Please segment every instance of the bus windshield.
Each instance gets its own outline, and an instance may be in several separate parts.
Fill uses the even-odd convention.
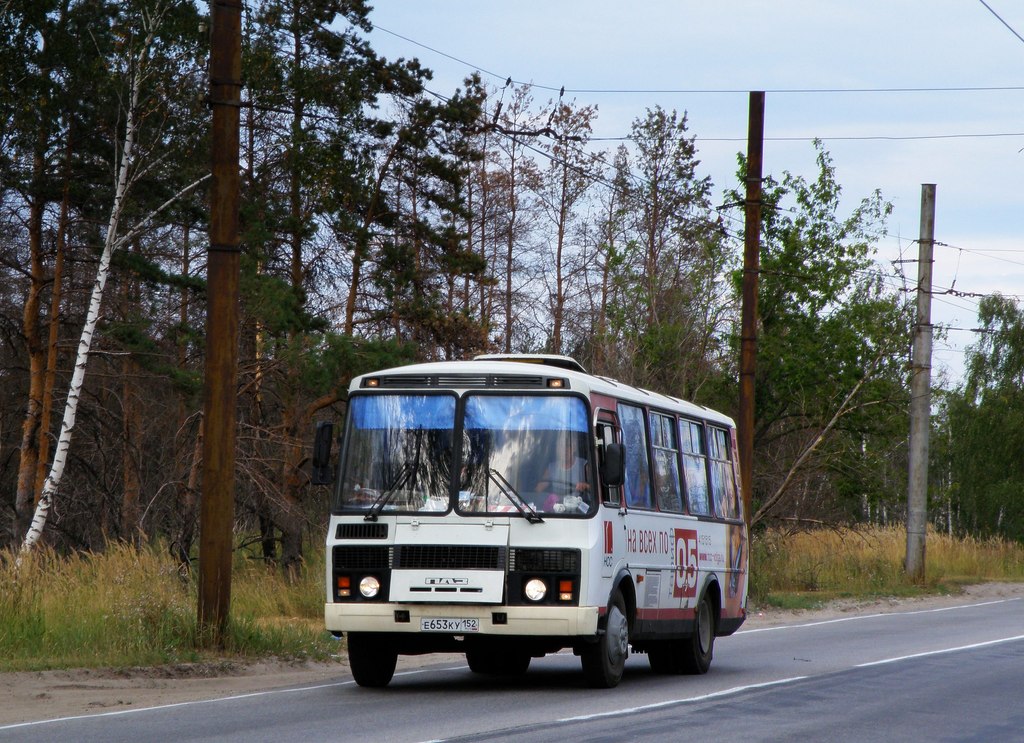
[[[522,503],[542,515],[587,515],[594,507],[586,406],[580,398],[567,396],[486,395],[468,395],[465,406],[463,443],[465,448],[460,475],[458,507],[460,511],[498,513],[523,510]]]
[[[587,516],[595,510],[594,480],[585,401],[575,396],[470,394],[466,397],[461,427],[457,425],[457,397],[443,394],[425,395],[396,393],[354,396],[350,401],[344,468],[334,510],[362,510],[371,518],[386,512],[448,513],[456,465],[457,509],[460,513],[495,513],[522,516],[534,523],[544,516]],[[456,451],[454,431],[461,429],[460,451]]]
[[[377,511],[447,511],[454,455],[453,434],[455,423],[456,399],[453,395],[387,395],[354,396],[350,402],[349,422],[346,437],[346,464],[339,492],[340,509],[363,509]]]

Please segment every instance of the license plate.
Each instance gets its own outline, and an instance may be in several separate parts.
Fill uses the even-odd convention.
[[[421,630],[425,632],[451,632],[456,633],[479,632],[479,620],[476,618],[421,618]]]

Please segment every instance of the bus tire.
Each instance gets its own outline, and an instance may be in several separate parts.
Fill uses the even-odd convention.
[[[612,595],[609,602],[604,633],[598,637],[598,641],[583,648],[580,656],[584,675],[589,686],[596,688],[613,688],[620,682],[629,650],[629,628],[624,599],[617,588]]]
[[[683,674],[685,670],[681,659],[684,652],[684,644],[689,640],[660,640],[649,643],[647,647],[648,661],[653,672],[657,674],[674,675]]]
[[[524,674],[528,670],[531,660],[531,656],[522,652],[511,651],[497,652],[487,649],[473,649],[466,652],[467,663],[471,671],[478,674],[501,676],[516,676]]]
[[[353,678],[360,687],[378,688],[387,686],[393,677],[397,662],[397,652],[386,636],[363,633],[348,633],[348,658]]]
[[[693,632],[691,636],[681,642],[682,646],[681,650],[682,672],[690,674],[705,674],[709,669],[713,656],[713,649],[716,629],[715,624],[715,611],[706,591],[702,596],[695,612]]]

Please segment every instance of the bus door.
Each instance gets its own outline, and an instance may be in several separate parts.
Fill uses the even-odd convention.
[[[598,409],[596,417],[595,428],[597,443],[600,480],[600,497],[604,507],[600,512],[601,543],[602,549],[600,572],[601,578],[610,580],[614,577],[623,560],[625,531],[622,509],[622,483],[609,484],[604,478],[606,459],[611,444],[621,444],[621,433],[615,413],[604,409]]]

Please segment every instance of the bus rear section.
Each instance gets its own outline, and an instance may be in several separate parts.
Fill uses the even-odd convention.
[[[714,637],[738,628],[745,605],[745,567],[742,606],[728,606],[729,582],[725,529],[715,521],[630,507],[623,499],[630,466],[620,429],[599,432],[593,385],[608,384],[575,369],[492,360],[419,365],[354,379],[332,501],[327,543],[325,623],[328,630],[346,636],[352,675],[361,686],[387,686],[400,654],[463,652],[472,672],[509,676],[526,672],[532,658],[569,648],[580,657],[586,679],[591,686],[612,687],[619,682],[630,647],[649,654],[652,668],[661,672],[704,672]],[[636,540],[637,530],[657,530],[666,547],[654,554]],[[704,554],[722,557],[720,566],[700,562],[700,541],[723,545]],[[676,541],[677,534],[694,536],[693,544]],[[664,596],[650,587],[664,578]],[[322,448],[314,466],[324,467]]]

